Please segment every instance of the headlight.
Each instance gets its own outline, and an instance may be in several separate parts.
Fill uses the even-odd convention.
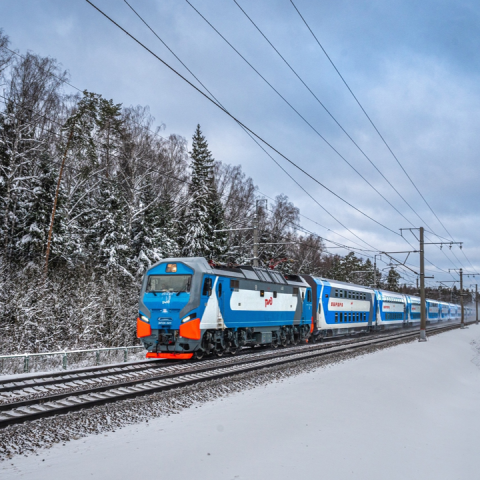
[[[191,314],[186,317],[182,319],[182,323],[188,322],[189,321],[195,318],[196,318],[196,313],[193,313]]]
[[[149,318],[144,315],[140,315],[141,320],[143,320],[145,322],[149,323]]]

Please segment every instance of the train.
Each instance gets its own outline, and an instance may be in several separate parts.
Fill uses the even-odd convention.
[[[419,297],[302,274],[285,274],[274,269],[250,266],[228,266],[216,265],[202,257],[163,259],[147,270],[143,278],[140,296],[137,323],[137,335],[147,350],[146,357],[183,360],[237,353],[241,348],[265,345],[274,348],[306,342],[315,342],[329,337],[396,328],[419,324],[421,303]],[[462,315],[460,305],[426,299],[427,323],[459,319]],[[465,315],[471,316],[473,309],[465,308]]]

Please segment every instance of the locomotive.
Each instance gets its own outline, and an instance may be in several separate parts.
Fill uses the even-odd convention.
[[[147,358],[188,359],[212,355],[221,356],[226,353],[234,354],[244,346],[268,345],[275,348],[307,341],[314,342],[322,338],[410,325],[420,322],[420,298],[307,275],[284,274],[276,270],[249,266],[222,266],[211,264],[203,257],[164,259],[148,269],[144,276],[140,294],[137,334],[147,350]],[[435,322],[460,318],[460,308],[456,305],[427,299],[427,322]]]

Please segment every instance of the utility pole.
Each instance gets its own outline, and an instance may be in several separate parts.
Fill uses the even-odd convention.
[[[463,269],[461,268],[459,269],[460,281],[460,287],[461,307],[461,328],[463,329],[465,328],[464,317],[464,305],[463,286]]]
[[[258,199],[256,202],[256,208],[254,216],[254,234],[253,255],[253,266],[257,268],[259,264],[258,259],[258,227],[259,223],[258,214]]]
[[[449,273],[452,270],[456,272],[458,272],[460,279],[460,295],[461,315],[461,329],[462,329],[466,328],[465,324],[464,313],[464,303],[463,282],[463,268],[457,269],[449,269]],[[471,275],[474,276],[474,274],[466,274],[467,277]]]
[[[420,287],[421,309],[420,336],[419,341],[423,342],[427,340],[426,335],[426,309],[425,286],[425,278],[434,278],[433,276],[429,277],[425,277],[424,252],[424,248],[425,244],[432,245],[449,245],[450,247],[455,244],[459,244],[461,249],[462,242],[424,242],[424,227],[413,228],[401,228],[400,230],[403,237],[403,230],[408,230],[413,233],[413,230],[419,230],[419,239],[414,235],[419,242],[420,246],[419,255],[420,253]],[[462,311],[463,313],[463,306]]]
[[[471,284],[470,287],[476,286],[475,287],[475,295],[476,319],[476,324],[480,323],[479,322],[478,315],[478,284]]]
[[[476,324],[479,324],[478,304],[478,284],[474,284],[475,286],[475,300],[476,320]],[[464,275],[467,277],[471,277],[475,278],[476,275],[480,275],[479,273],[468,273]],[[463,296],[462,298],[462,305],[463,303]],[[473,287],[473,284],[469,286]]]
[[[381,258],[381,254],[375,254],[374,257],[374,262],[373,279],[374,289],[378,288],[377,287],[377,265],[376,261],[377,255],[380,259]]]
[[[420,336],[419,341],[423,342],[427,340],[426,337],[426,310],[425,287],[424,259],[424,227],[420,227],[420,287],[421,309]]]
[[[254,233],[253,256],[253,266],[258,268],[259,264],[258,257],[259,235],[259,206],[260,202],[266,202],[266,199],[257,199],[256,202],[256,208],[254,216]]]

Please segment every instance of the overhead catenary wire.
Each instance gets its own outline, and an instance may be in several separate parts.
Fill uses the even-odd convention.
[[[366,153],[358,144],[346,130],[343,126],[313,91],[298,73],[285,58],[253,20],[240,5],[237,0],[232,0],[263,37],[308,91],[313,96],[317,102],[337,125],[354,145],[384,179],[388,184],[392,188],[423,223],[427,223],[422,218],[404,197],[388,179]],[[402,213],[371,184],[352,166],[355,172],[365,180],[371,188],[375,191],[398,213],[408,222],[413,226],[416,226]]]
[[[159,36],[137,11],[129,4],[127,0],[124,0],[125,2],[136,15],[147,27],[156,37],[175,57],[198,82],[221,107],[224,108],[220,102],[205,85],[187,66],[173,51]],[[327,210],[312,196],[277,162],[250,133],[242,126],[244,130],[275,163],[308,195],[323,209],[332,217],[331,213]],[[366,242],[340,222],[339,220],[334,217],[334,219],[338,222],[351,233],[372,248],[375,249],[375,247],[370,244]],[[187,0],[187,1],[200,15],[204,18],[206,22],[210,24],[195,8]],[[227,41],[228,44],[243,58],[235,48]],[[413,248],[413,247],[409,241],[403,237],[402,238]],[[218,31],[217,33],[224,38]],[[430,263],[435,266],[432,262],[428,262]],[[251,67],[256,71],[253,66]],[[244,60],[248,63],[250,62]],[[409,223],[413,225],[410,221]],[[436,268],[440,270],[437,266]],[[387,201],[389,204],[391,203]]]
[[[265,145],[283,158],[301,172],[327,191],[363,216],[369,219],[378,225],[394,234],[399,236],[400,234],[369,215],[353,205],[331,189],[329,188],[308,172],[280,151],[243,123],[232,114],[224,108],[181,74],[134,36],[116,22],[109,16],[89,0],[84,0],[113,24],[133,40],[180,78],[188,84],[214,105],[225,113],[229,117],[247,130]]]
[[[314,98],[344,133],[355,146],[377,171],[389,185],[424,224],[429,228],[428,224],[411,205],[405,198],[380,170],[377,166],[338,121],[296,71],[269,39],[253,20],[240,5],[237,0],[232,0],[252,24],[283,61]],[[380,196],[398,213],[412,226],[416,225],[412,222],[402,213],[384,196],[356,169],[341,155],[339,154],[342,159]],[[234,50],[262,79],[264,79],[271,88],[283,98],[277,91],[226,39],[188,0],[186,0],[197,12]],[[460,264],[461,263],[453,251],[452,253]],[[413,249],[413,245],[406,239],[405,240]],[[428,263],[434,264],[427,259]],[[444,251],[444,255],[448,258]],[[337,154],[338,152],[334,149]]]
[[[243,56],[206,18],[189,0],[185,0],[195,11],[242,59],[292,110],[328,145],[331,149],[355,171],[365,182],[411,225],[416,226],[407,218],[360,173],[342,154],[315,129],[271,83]],[[279,52],[244,11],[235,0],[233,0],[275,50],[304,84],[324,108],[327,112],[336,122],[344,132],[377,170],[387,182],[405,202],[420,219],[430,228],[426,223],[400,193],[383,174],[378,168],[355,142],[318,99],[308,86],[305,84]],[[402,238],[413,248],[413,246],[404,236]],[[349,230],[353,234],[360,239],[359,236]],[[427,260],[430,264],[434,265],[431,261]],[[371,247],[374,248],[371,244],[366,244]],[[364,243],[365,241],[361,239]]]
[[[63,82],[69,85],[80,92],[82,92],[82,90],[70,83],[66,81],[66,80],[59,77],[52,72],[47,72],[50,74],[56,77],[62,81]],[[156,132],[153,132],[143,125],[139,125],[143,128],[144,128],[152,133],[152,134],[160,136],[162,139],[163,137]],[[25,58],[17,52],[9,49],[7,49],[16,55],[21,56],[19,57]],[[343,237],[343,236],[329,229],[333,233],[334,233]],[[257,143],[258,145],[258,141],[255,139],[254,139]],[[87,2],[90,3],[92,2]],[[93,6],[96,8],[94,5]],[[250,133],[249,134],[251,137]],[[263,148],[261,145],[260,146]],[[103,13],[102,11],[101,13]],[[134,123],[136,123],[135,121]],[[277,161],[276,163],[278,163]],[[345,236],[344,238],[346,238]],[[372,248],[374,248],[373,246]],[[248,131],[247,132],[248,134]],[[264,150],[265,152],[265,149]],[[268,152],[267,153],[268,155]]]
[[[296,5],[293,0],[289,0],[301,19],[332,66],[362,111],[365,116],[376,132],[388,150],[400,167],[424,202],[448,235],[452,241],[456,241],[435,212],[409,174],[381,133],[347,82],[313,31]],[[475,268],[462,249],[463,254],[474,270]],[[461,263],[457,257],[457,261],[461,264]],[[434,235],[438,236],[435,232]]]
[[[365,243],[372,248],[375,248],[367,243],[345,225],[321,204],[297,181],[286,170],[263,146],[251,133],[242,126],[241,127],[250,138],[262,149],[265,154],[269,156],[271,160],[319,206],[331,217],[344,228],[361,241]],[[219,105],[223,106],[219,100],[195,74],[191,70],[152,28],[138,12],[131,5],[127,0],[124,1],[136,15],[156,37],[175,57],[182,65],[208,93]],[[318,225],[347,240],[352,241],[343,235],[319,224]]]

